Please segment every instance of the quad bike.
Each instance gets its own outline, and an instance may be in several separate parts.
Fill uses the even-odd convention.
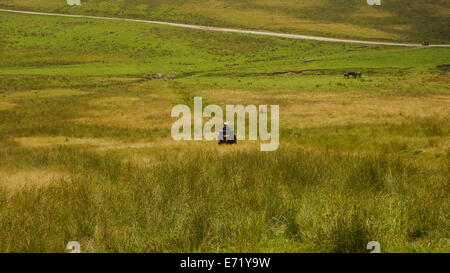
[[[225,124],[223,128],[219,133],[218,139],[218,143],[219,145],[226,144],[237,144],[237,138],[232,129],[226,125]]]

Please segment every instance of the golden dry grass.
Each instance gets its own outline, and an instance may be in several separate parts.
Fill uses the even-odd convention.
[[[319,127],[361,124],[397,124],[407,122],[419,118],[440,118],[445,119],[450,117],[450,95],[444,94],[419,97],[403,96],[390,96],[383,92],[358,92],[348,91],[344,92],[294,91],[275,91],[221,90],[206,90],[200,93],[209,102],[222,104],[255,104],[270,105],[275,104],[280,105],[280,119],[284,127]]]
[[[5,170],[0,168],[0,187],[4,187],[9,190],[16,191],[22,190],[25,188],[32,188],[30,187],[38,188],[45,187],[62,180],[66,181],[70,179],[70,175],[62,171],[47,168],[43,169],[34,169],[20,170],[9,169]]]
[[[210,5],[197,5],[191,2],[187,2],[183,5],[185,9],[192,9],[194,4],[196,10],[208,16],[217,20],[229,22],[238,25],[257,27],[263,29],[271,30],[275,28],[283,27],[300,32],[315,32],[326,33],[330,35],[347,36],[352,36],[356,35],[361,38],[374,39],[381,37],[388,39],[399,40],[404,39],[401,35],[390,33],[372,28],[359,25],[333,22],[333,23],[320,22],[313,20],[296,18],[286,14],[277,13],[270,10],[256,9],[242,9],[238,8],[234,9],[232,14],[217,7],[224,5],[221,3],[213,3]],[[389,13],[375,13],[366,9],[362,9],[363,12],[357,12],[355,16],[362,16],[367,17],[367,13],[371,15],[370,17],[381,18],[389,16]],[[297,9],[299,5],[310,6],[310,4],[304,3],[294,3]]]
[[[58,88],[56,89],[31,90],[26,91],[14,92],[4,94],[0,99],[8,101],[13,101],[19,99],[47,98],[58,97],[70,96],[83,95],[89,94],[89,92],[84,91],[76,89]]]
[[[24,147],[32,148],[41,147],[47,147],[64,145],[71,146],[76,146],[85,145],[97,147],[108,147],[115,146],[121,142],[111,140],[95,138],[83,138],[61,137],[20,137],[13,140],[15,141]]]
[[[163,99],[155,99],[156,97],[152,95],[143,98],[133,97],[112,97],[92,100],[90,103],[93,107],[93,109],[84,114],[85,117],[74,120],[81,124],[95,124],[113,126],[121,128],[165,128],[170,122],[170,102]]]
[[[3,110],[8,110],[16,106],[16,104],[2,101],[0,101],[0,111]]]

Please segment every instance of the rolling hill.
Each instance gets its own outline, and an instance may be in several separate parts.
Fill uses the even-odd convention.
[[[450,48],[430,47],[400,47],[330,43],[234,33],[209,32],[119,20],[48,16],[0,12],[0,252],[63,252],[68,241],[79,241],[82,252],[211,253],[282,252],[367,252],[367,242],[377,240],[385,253],[450,252],[450,121]],[[413,25],[406,32],[388,30],[394,24],[387,19],[377,29],[369,24],[339,23],[350,18],[322,15],[316,19],[320,5],[329,7],[331,2],[314,0],[315,4],[298,4],[298,15],[289,1],[259,1],[237,1],[222,7],[215,1],[163,1],[104,1],[91,0],[81,7],[64,8],[64,0],[0,1],[3,7],[21,9],[160,19],[214,25],[229,25],[300,32],[317,30],[319,34],[348,35],[386,39],[414,38],[427,30]],[[202,97],[206,105],[280,105],[280,148],[276,152],[264,153],[259,150],[260,141],[241,140],[237,145],[219,146],[216,141],[175,141],[171,135],[173,105],[192,105],[194,97]],[[362,71],[362,78],[343,78],[343,72]],[[264,12],[272,14],[276,24],[267,23]],[[435,28],[444,15],[432,23]]]
[[[97,15],[160,20],[207,25],[269,30],[273,31],[346,38],[415,42],[429,39],[433,43],[444,43],[450,41],[450,0],[437,0],[433,1],[419,0],[410,1],[406,0],[383,0],[380,7],[369,6],[365,0],[320,0],[316,1],[300,0],[241,0],[237,1],[205,0],[186,1],[178,0],[91,0],[84,3],[79,7],[68,7],[65,0],[43,0],[39,1],[25,0],[0,0],[0,7],[6,8]]]

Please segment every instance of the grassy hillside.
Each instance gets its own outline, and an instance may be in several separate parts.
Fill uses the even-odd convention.
[[[0,252],[63,252],[68,241],[79,240],[83,252],[259,252],[365,252],[366,243],[373,240],[381,242],[383,252],[449,252],[450,186],[450,82],[449,71],[436,66],[448,63],[449,48],[401,48],[347,45],[195,31],[145,24],[0,13],[0,186]],[[193,96],[202,96],[208,104],[280,104],[281,149],[273,153],[260,153],[258,142],[244,141],[233,147],[220,147],[214,142],[175,142],[170,135],[172,105],[180,103],[191,104]],[[345,80],[341,74],[346,71],[363,71],[363,78]]]
[[[322,0],[318,1],[302,0],[241,0],[237,1],[207,0],[188,1],[180,0],[90,0],[83,3],[81,7],[67,7],[64,0],[0,0],[0,7],[61,12],[163,20],[177,22],[269,30],[296,33],[351,38],[415,42],[429,40],[434,43],[450,42],[450,0],[384,0],[381,7],[368,6],[366,0]]]

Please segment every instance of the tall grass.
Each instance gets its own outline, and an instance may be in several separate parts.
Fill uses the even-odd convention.
[[[448,78],[433,68],[448,59],[448,49],[396,49],[385,47],[355,48],[345,45],[194,31],[131,23],[18,15],[0,13],[0,88],[0,252],[63,252],[67,241],[78,240],[85,252],[235,252],[239,251],[310,252],[364,252],[367,241],[381,241],[383,251],[394,252],[449,251],[449,163],[448,140]],[[278,104],[287,111],[281,114],[281,150],[268,154],[257,151],[244,141],[235,147],[217,147],[212,143],[187,144],[170,142],[170,109],[177,103],[192,103],[193,95],[202,95],[209,104]],[[364,79],[346,80],[341,76],[344,70],[364,71]],[[310,73],[281,76],[275,72],[299,71],[305,69],[320,69]],[[157,72],[171,76],[155,80]],[[47,177],[35,177],[43,172]],[[304,63],[309,58],[317,61]]]
[[[58,181],[48,188],[34,187],[15,192],[2,191],[0,213],[0,251],[5,252],[61,252],[68,240],[79,240],[84,251],[107,252],[187,252],[264,251],[287,252],[295,251],[350,252],[364,252],[366,243],[373,240],[380,241],[385,251],[448,251],[449,190],[448,165],[444,161],[440,171],[417,169],[396,158],[373,156],[349,156],[334,154],[316,154],[297,149],[284,149],[272,154],[263,154],[257,151],[220,153],[211,151],[187,151],[171,156],[160,150],[152,165],[140,166],[118,161],[109,156],[61,147],[60,148],[27,150],[14,148],[2,150],[2,164],[38,168],[61,167],[71,174],[70,179]]]

